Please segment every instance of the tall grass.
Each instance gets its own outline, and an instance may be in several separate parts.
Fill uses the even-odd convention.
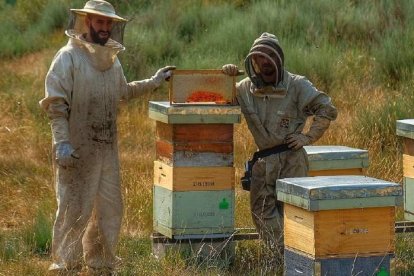
[[[318,144],[345,145],[369,150],[371,164],[367,174],[379,178],[400,182],[402,177],[401,152],[400,140],[395,135],[395,120],[413,117],[414,92],[413,71],[414,58],[412,49],[414,28],[414,7],[410,0],[352,1],[328,0],[309,1],[184,0],[125,1],[120,0],[112,2],[122,15],[132,19],[126,27],[125,44],[127,51],[120,55],[128,81],[150,77],[161,66],[173,64],[180,68],[218,68],[227,63],[235,63],[243,70],[243,61],[254,39],[265,31],[277,34],[284,49],[287,70],[307,76],[316,86],[330,95],[339,111],[339,116]],[[0,190],[0,275],[40,275],[45,273],[49,260],[50,235],[55,203],[51,165],[50,132],[47,118],[37,106],[43,95],[44,78],[54,54],[66,41],[63,30],[67,24],[69,7],[81,8],[85,2],[64,0],[0,1]],[[236,251],[235,265],[228,270],[203,268],[174,256],[160,261],[152,258],[149,235],[152,231],[152,196],[155,124],[147,116],[148,100],[164,100],[168,98],[167,87],[163,86],[160,90],[120,106],[119,127],[119,140],[125,213],[119,252],[125,260],[121,275],[243,274],[248,270],[253,274],[280,273],[280,268],[268,266],[268,252],[264,252],[258,241],[239,242]],[[244,121],[235,127],[235,156],[236,180],[242,175],[244,162],[256,148]],[[412,236],[398,236],[397,251],[398,273],[408,275],[413,269]],[[248,193],[241,190],[236,182],[236,227],[251,227]]]

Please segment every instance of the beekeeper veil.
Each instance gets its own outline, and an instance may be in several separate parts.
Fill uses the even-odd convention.
[[[254,86],[254,91],[251,93],[258,94],[279,94],[280,96],[284,96],[285,89],[283,85],[284,69],[284,54],[282,49],[276,36],[265,32],[258,38],[254,42],[245,60],[245,68],[248,75]],[[262,70],[257,62],[257,58],[265,58],[273,67],[272,73],[273,77],[271,81],[264,79]]]
[[[110,18],[113,20],[111,32],[109,41],[112,40],[117,42],[123,45],[123,39],[124,31],[127,20],[117,15],[116,15],[114,7],[108,2],[103,0],[91,0],[86,3],[83,9],[71,9],[69,24],[67,29],[67,33],[77,33],[84,34],[88,32],[87,27],[85,23],[85,18],[87,14],[91,14],[103,16]]]

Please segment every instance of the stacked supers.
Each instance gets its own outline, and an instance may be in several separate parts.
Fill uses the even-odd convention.
[[[393,268],[393,258],[395,250],[395,208],[402,204],[402,187],[395,183],[358,175],[341,175],[339,176],[322,176],[281,179],[277,181],[277,195],[284,203],[285,259],[285,275],[374,275],[379,272],[391,273]]]
[[[170,102],[149,102],[149,116],[156,121],[156,158],[154,162],[153,213],[153,221],[154,231],[168,238],[171,244],[170,249],[180,243],[179,251],[183,251],[186,246],[189,251],[194,251],[194,246],[198,246],[208,240],[210,246],[223,248],[221,241],[227,245],[232,243],[227,241],[234,232],[235,180],[235,170],[233,164],[233,125],[240,122],[240,108],[233,105],[235,84],[235,78],[225,75],[220,70],[176,70],[173,74],[170,81]],[[168,246],[165,242],[156,245],[158,250],[165,251]],[[182,245],[182,240],[188,244]]]

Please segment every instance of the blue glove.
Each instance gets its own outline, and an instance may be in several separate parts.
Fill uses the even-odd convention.
[[[76,154],[75,151],[70,143],[66,141],[64,141],[56,144],[55,155],[56,161],[59,166],[66,167],[73,167],[75,159],[79,159],[79,155]]]

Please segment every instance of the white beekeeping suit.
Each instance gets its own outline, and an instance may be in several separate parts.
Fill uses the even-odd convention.
[[[49,269],[56,270],[78,268],[84,256],[88,268],[114,268],[117,260],[115,252],[120,230],[123,208],[121,195],[117,140],[117,105],[120,99],[130,99],[144,92],[155,90],[170,73],[171,67],[162,68],[150,79],[139,81],[127,82],[116,54],[125,49],[121,43],[112,39],[117,36],[113,33],[104,45],[86,41],[85,17],[91,14],[110,18],[114,24],[124,24],[126,20],[116,15],[112,5],[102,0],[87,1],[84,9],[71,9],[74,16],[73,27],[65,32],[70,37],[67,45],[60,49],[54,58],[46,77],[45,86],[45,97],[39,102],[51,120],[55,158],[56,192],[58,207],[53,232],[52,253],[53,263]],[[123,26],[117,29],[123,31]]]
[[[270,245],[277,245],[279,249],[283,249],[283,203],[278,201],[275,194],[276,180],[282,178],[306,176],[308,170],[307,157],[303,146],[313,143],[320,138],[329,126],[331,121],[336,119],[337,111],[326,94],[318,90],[305,77],[293,74],[284,69],[284,55],[277,39],[273,34],[265,33],[255,40],[249,53],[245,60],[245,66],[248,77],[237,83],[237,99],[250,131],[259,150],[271,148],[278,145],[287,144],[290,150],[274,154],[259,160],[253,165],[250,192],[250,201],[253,221],[262,238]],[[273,66],[273,77],[271,82],[265,80],[263,76],[264,70],[257,61],[259,57],[267,59],[267,66]],[[231,64],[223,66],[223,72],[233,76],[237,71],[237,67]],[[308,116],[314,116],[310,130],[306,133],[302,133]]]

